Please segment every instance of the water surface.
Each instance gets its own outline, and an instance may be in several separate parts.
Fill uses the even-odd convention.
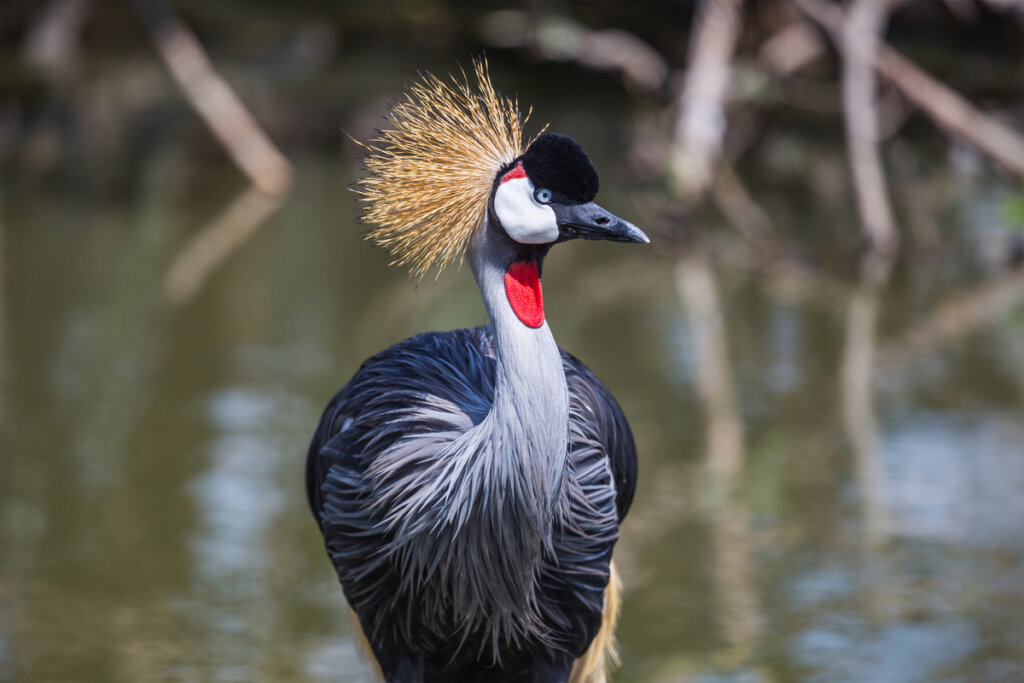
[[[959,177],[938,158],[939,174],[958,189],[934,217],[949,250],[931,258],[902,262],[883,292],[860,291],[842,267],[823,266],[829,277],[796,287],[736,266],[711,241],[701,255],[681,259],[665,241],[650,248],[573,243],[555,249],[544,272],[547,315],[559,343],[589,364],[619,398],[635,431],[642,466],[637,498],[615,553],[627,587],[620,631],[623,665],[615,681],[1011,681],[1024,679],[1024,329],[1020,274],[977,257],[1013,190],[995,177]],[[329,151],[297,154],[295,191],[187,303],[168,303],[166,272],[181,247],[240,195],[240,183],[226,163],[211,169],[171,151],[139,178],[136,190],[113,199],[8,175],[3,189],[2,389],[2,585],[0,679],[14,681],[367,681],[373,674],[353,643],[341,595],[305,502],[304,450],[325,403],[368,355],[415,332],[480,324],[487,319],[467,267],[416,284],[362,241],[348,184],[356,172],[348,159]],[[823,198],[807,178],[781,171],[765,162],[745,171],[783,232],[806,244],[811,261],[850,257],[850,203]],[[555,119],[586,142],[602,172],[602,200],[611,211],[636,218],[624,153],[628,114],[607,137],[583,105]],[[701,384],[707,321],[693,312],[694,283],[711,282],[733,399],[716,408]],[[968,297],[959,328],[928,334],[928,323],[959,297]],[[741,427],[738,451],[711,435],[714,422]],[[865,342],[869,358],[864,378],[842,371]],[[710,209],[697,216],[713,235],[730,233]],[[1010,295],[984,297],[992,282],[1001,282]]]

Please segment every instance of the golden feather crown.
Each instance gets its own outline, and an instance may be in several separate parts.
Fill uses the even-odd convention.
[[[529,115],[521,116],[517,102],[496,93],[490,80],[486,60],[473,60],[478,91],[472,90],[466,77],[449,85],[429,73],[408,87],[404,99],[393,107],[387,118],[390,126],[365,145],[366,176],[357,182],[356,190],[364,204],[364,220],[373,226],[366,238],[387,249],[393,256],[392,265],[407,265],[418,279],[434,266],[442,268],[464,252],[476,227],[482,222],[496,175],[523,153],[523,127]]]

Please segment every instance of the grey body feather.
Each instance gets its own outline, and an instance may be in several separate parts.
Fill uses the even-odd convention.
[[[369,359],[327,407],[310,449],[307,467],[307,490],[338,577],[387,676],[415,662],[427,678],[468,679],[487,669],[500,678],[512,678],[536,665],[538,651],[550,660],[581,655],[599,628],[611,553],[633,490],[637,457],[627,422],[613,397],[583,364],[557,348],[547,324],[532,329],[519,322],[505,300],[503,280],[510,249],[490,230],[480,229],[470,250],[471,262],[492,322],[486,327],[414,336]]]

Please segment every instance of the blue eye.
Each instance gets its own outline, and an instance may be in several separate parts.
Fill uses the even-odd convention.
[[[537,201],[542,204],[548,204],[552,201],[553,197],[552,192],[545,188],[540,188],[534,191],[534,196]]]

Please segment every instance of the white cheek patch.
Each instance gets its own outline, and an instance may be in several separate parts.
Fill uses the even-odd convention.
[[[553,242],[558,238],[558,228],[554,211],[548,206],[538,202],[533,198],[534,187],[527,177],[508,179],[500,184],[494,198],[494,208],[498,218],[508,235],[517,242],[528,244],[541,244]]]

